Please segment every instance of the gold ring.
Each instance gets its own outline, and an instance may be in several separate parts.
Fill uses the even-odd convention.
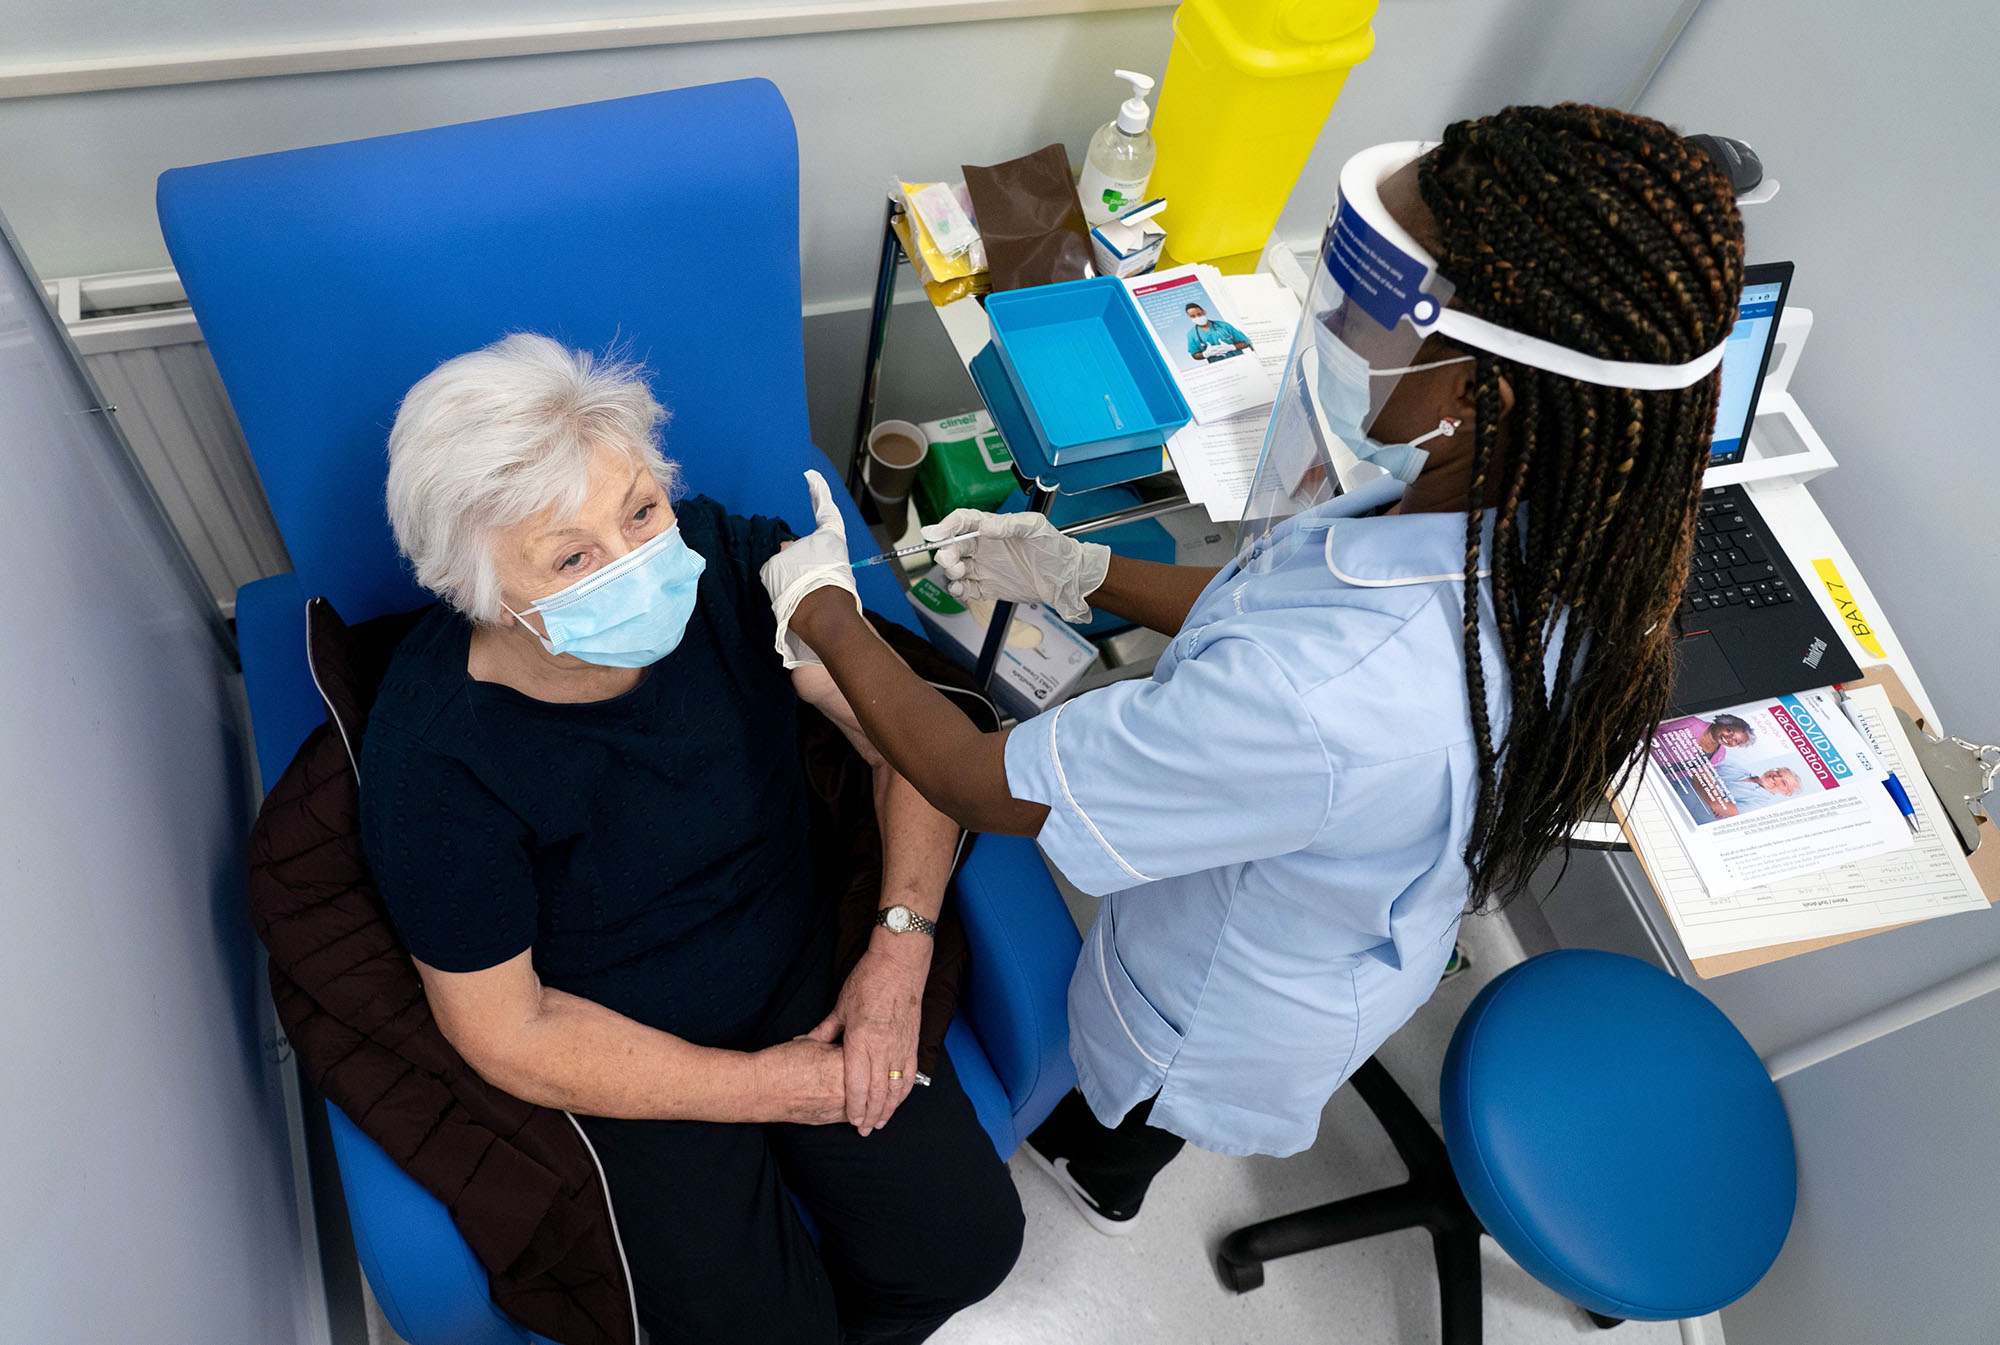
[[[903,1072],[899,1070],[889,1070],[887,1076],[891,1081],[900,1081],[903,1077]]]

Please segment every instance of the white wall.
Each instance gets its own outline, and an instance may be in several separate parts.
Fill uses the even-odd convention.
[[[1933,1],[1888,9],[1864,0],[1828,0],[1805,15],[1791,0],[1707,0],[1639,107],[1652,115],[1702,124],[1751,141],[1784,188],[1775,200],[1745,213],[1752,258],[1796,261],[1792,301],[1813,309],[1816,324],[1791,388],[1842,466],[1811,488],[1887,609],[1948,729],[1984,741],[2000,740],[2000,640],[1993,586],[2000,577],[2000,478],[1991,444],[1994,380],[2000,364],[2000,268],[1992,251],[2000,198],[1993,134],[2000,121],[2000,85],[1993,77],[1992,54],[2000,45],[2000,6]]]
[[[748,75],[769,76],[786,94],[800,131],[809,364],[816,439],[839,459],[849,444],[865,323],[855,312],[873,285],[883,190],[890,175],[955,176],[961,163],[991,163],[1061,140],[1077,163],[1091,131],[1113,111],[1122,87],[1109,77],[1114,65],[1164,71],[1173,11],[1166,6],[1109,13],[949,24],[434,65],[0,101],[0,200],[44,275],[80,274],[167,264],[152,212],[153,179],[169,166]],[[1674,0],[1389,0],[1376,16],[1377,54],[1355,72],[1279,227],[1301,242],[1317,236],[1331,201],[1336,168],[1352,150],[1381,140],[1435,134],[1448,120],[1516,101],[1613,100],[1633,80],[1676,7]],[[8,29],[8,63],[277,40],[350,39],[452,25],[573,16],[522,0],[494,9],[459,0],[296,7],[226,0],[171,5],[16,0]],[[922,419],[969,406],[973,392],[921,310],[903,309],[882,411]],[[592,15],[687,10],[695,0],[607,0]]]
[[[2000,738],[2000,638],[1993,587],[2000,576],[2000,472],[1995,471],[1990,390],[2000,363],[2000,272],[1990,248],[2000,204],[1992,138],[2000,107],[1989,56],[2000,43],[2000,11],[1989,5],[1932,2],[1889,9],[1859,0],[1829,0],[1806,13],[1787,0],[1707,0],[1639,107],[1654,115],[1699,123],[1749,140],[1784,187],[1775,201],[1745,213],[1752,258],[1796,261],[1793,301],[1814,310],[1815,328],[1790,386],[1842,465],[1811,486],[1893,621],[1947,728],[1985,741]],[[1731,1345],[1869,1345],[1889,1339],[1954,1344],[2000,1340],[2000,1282],[1993,1273],[2000,1170],[1991,1159],[2000,996],[1988,996],[1784,1080],[1802,1165],[1799,1212],[1786,1248],[1767,1280],[1722,1315]],[[1991,915],[1942,953],[1926,938],[1868,940],[1856,965],[1886,982],[1933,982],[1995,947]]]
[[[344,0],[339,4],[273,4],[266,0],[201,0],[197,3],[161,4],[153,0],[100,0],[90,4],[27,4],[17,7],[18,20],[10,14],[8,62],[77,60],[98,57],[234,48],[239,46],[367,38],[462,26],[485,29],[583,19],[596,20],[727,12],[731,5],[713,0],[592,0],[587,8],[550,4],[545,0],[426,0],[419,6],[403,0]],[[756,0],[759,11],[808,7],[820,0]]]
[[[212,607],[53,340],[54,324],[0,245],[0,529],[21,560],[0,592],[0,898],[8,922],[0,956],[0,1336],[10,1341],[254,1345],[299,1339],[311,1300],[294,1198],[280,1075],[263,1053],[265,992],[243,902],[243,841],[250,803],[243,731]]]
[[[1116,107],[1111,65],[1126,60],[1161,68],[1169,38],[1167,9],[1093,15],[941,25],[457,63],[29,99],[0,103],[0,193],[37,268],[52,276],[168,264],[153,214],[153,180],[170,166],[733,78],[764,75],[783,89],[798,125],[801,148],[806,300],[860,297],[872,286],[882,195],[892,173],[956,176],[959,163],[992,163],[1056,140],[1087,138],[1090,120]],[[396,27],[426,27],[462,8],[452,0],[425,0]],[[64,9],[61,0],[31,0],[31,9]]]
[[[0,101],[0,188],[28,252],[45,275],[65,275],[166,264],[151,208],[153,179],[168,166],[722,79],[763,74],[783,88],[801,130],[808,302],[860,298],[871,284],[880,190],[891,174],[954,175],[960,162],[990,163],[1061,139],[1078,161],[1090,131],[1114,109],[1121,87],[1108,76],[1113,64],[1163,72],[1172,30],[1169,6],[1120,12],[892,28]],[[1377,140],[1435,133],[1450,117],[1480,113],[1509,101],[1612,100],[1627,86],[1676,7],[1674,0],[1392,0],[1376,15],[1377,54],[1356,71],[1283,221],[1287,234],[1316,235],[1331,200],[1334,171],[1349,151]],[[535,17],[530,0],[513,0],[497,12],[459,0],[295,8],[228,0],[173,5],[18,0],[9,13],[8,62],[287,38],[350,37],[442,27],[479,10],[483,21]],[[607,14],[691,7],[626,0],[593,8]]]

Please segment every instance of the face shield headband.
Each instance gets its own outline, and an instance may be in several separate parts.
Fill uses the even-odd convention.
[[[1391,216],[1379,197],[1380,183],[1436,146],[1433,142],[1397,142],[1362,151],[1348,160],[1341,171],[1338,204],[1322,249],[1322,265],[1343,294],[1383,328],[1391,330],[1407,320],[1419,342],[1434,333],[1461,346],[1470,347],[1561,376],[1603,386],[1640,391],[1675,390],[1691,386],[1719,367],[1725,342],[1684,363],[1671,364],[1603,359],[1511,329],[1448,306],[1452,287],[1439,273],[1436,260]]]
[[[1239,527],[1239,563],[1277,564],[1264,543],[1286,519],[1384,477],[1413,481],[1439,439],[1459,429],[1455,420],[1422,427],[1407,442],[1378,439],[1376,423],[1404,377],[1474,358],[1462,353],[1426,358],[1421,349],[1433,334],[1461,351],[1478,350],[1577,381],[1647,392],[1691,386],[1719,366],[1723,344],[1688,362],[1670,365],[1598,358],[1451,308],[1453,289],[1434,258],[1393,218],[1381,199],[1381,184],[1433,147],[1422,142],[1399,142],[1356,153],[1342,168],[1338,202],[1325,234]],[[1393,480],[1371,490],[1396,490]]]

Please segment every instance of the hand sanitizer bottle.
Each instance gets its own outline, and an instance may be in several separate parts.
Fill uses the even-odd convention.
[[[1078,190],[1087,222],[1093,227],[1144,201],[1156,154],[1155,141],[1147,129],[1153,113],[1146,99],[1156,84],[1150,76],[1125,70],[1116,70],[1116,76],[1131,83],[1134,96],[1122,103],[1115,119],[1102,125],[1091,138]]]

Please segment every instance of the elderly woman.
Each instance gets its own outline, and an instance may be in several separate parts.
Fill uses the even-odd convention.
[[[957,830],[875,756],[822,668],[782,669],[758,568],[790,538],[781,522],[733,516],[702,496],[674,501],[677,473],[658,445],[664,413],[635,369],[571,351],[543,336],[517,335],[443,364],[406,394],[389,439],[388,514],[417,579],[442,600],[402,641],[374,706],[363,755],[363,836],[375,876],[444,1034],[483,1078],[525,1100],[577,1113],[606,1173],[641,1314],[654,1342],[916,1342],[1000,1283],[1019,1252],[1022,1216],[1014,1189],[946,1060],[929,1086],[913,1090],[919,1001]],[[883,914],[858,967],[836,982],[831,915],[809,879],[806,791],[794,733],[800,698],[840,721],[872,763],[884,848]],[[820,1226],[816,1247],[787,1196],[797,1193]]]

